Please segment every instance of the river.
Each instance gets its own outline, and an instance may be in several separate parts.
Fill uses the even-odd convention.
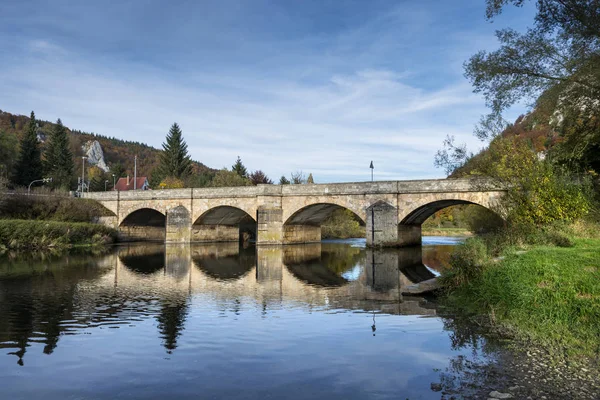
[[[186,246],[150,244],[121,245],[101,255],[4,257],[0,262],[0,382],[3,399],[185,399],[189,398],[226,399],[439,399],[449,393],[462,393],[480,377],[471,372],[475,366],[493,364],[498,352],[483,338],[463,330],[451,319],[440,316],[434,300],[401,296],[401,287],[435,276],[446,266],[453,245],[461,239],[426,237],[422,248],[380,251],[366,250],[364,240],[332,241],[319,244],[278,247],[243,248],[231,243]]]

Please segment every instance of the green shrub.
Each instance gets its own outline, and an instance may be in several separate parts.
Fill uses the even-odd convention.
[[[0,202],[0,218],[5,219],[40,220],[66,221],[73,222],[91,222],[97,217],[114,215],[98,202],[88,199],[75,198],[64,195],[45,194],[41,195],[33,195],[29,196],[25,193],[18,192],[4,197]]]
[[[457,247],[450,257],[450,264],[451,268],[442,276],[442,285],[448,288],[458,287],[467,284],[480,277],[490,260],[486,243],[480,238],[475,237],[467,239],[464,244]]]
[[[92,245],[112,243],[116,240],[117,234],[115,230],[102,225],[86,223],[75,223],[69,222],[47,221],[15,220],[0,220],[0,246],[10,249],[31,249],[60,248],[81,245]]]
[[[365,236],[365,227],[361,226],[354,213],[349,210],[343,209],[338,209],[331,214],[329,218],[325,220],[321,226],[322,238],[327,239],[336,239],[357,238],[355,237],[364,238]]]

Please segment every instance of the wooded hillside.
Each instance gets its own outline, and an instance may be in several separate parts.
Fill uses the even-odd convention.
[[[82,145],[88,141],[95,140],[99,142],[103,151],[106,164],[112,169],[115,165],[120,164],[124,169],[126,174],[133,175],[134,163],[134,156],[138,155],[138,176],[150,176],[152,172],[160,163],[160,150],[154,148],[142,143],[122,140],[108,137],[98,134],[72,130],[67,127],[72,152],[75,157],[84,156]],[[0,147],[2,147],[0,161],[4,165],[0,173],[4,178],[10,170],[18,154],[19,143],[27,128],[29,117],[21,115],[16,115],[0,110]],[[38,125],[38,136],[41,141],[42,151],[49,135],[55,124],[51,122],[39,120]],[[199,162],[193,161],[194,172],[198,174],[216,171]]]

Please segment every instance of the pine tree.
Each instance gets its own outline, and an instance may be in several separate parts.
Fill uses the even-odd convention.
[[[69,145],[69,138],[67,132],[60,119],[58,119],[50,137],[48,145],[45,152],[45,165],[46,175],[53,178],[53,187],[57,188],[70,189],[74,169],[73,158]]]
[[[290,181],[283,175],[282,175],[279,182],[280,185],[285,185],[290,184]]]
[[[232,171],[237,173],[240,177],[242,177],[246,178],[248,175],[246,167],[243,164],[239,155],[236,161],[236,162],[232,167]]]
[[[22,186],[27,186],[34,180],[42,178],[43,169],[41,160],[41,156],[39,144],[37,136],[37,123],[34,112],[32,110],[28,128],[20,144],[20,152],[18,160],[16,164],[12,181],[15,185]]]
[[[309,175],[306,181],[307,184],[314,184],[314,179],[311,172],[310,174],[309,172]]]
[[[182,136],[182,132],[177,123],[173,123],[166,137],[166,141],[163,144],[163,151],[161,155],[160,174],[164,177],[171,177],[179,179],[187,178],[192,172],[192,163],[187,150],[187,145]]]

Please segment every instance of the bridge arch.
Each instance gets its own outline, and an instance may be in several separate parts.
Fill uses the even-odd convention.
[[[122,241],[164,241],[166,238],[166,215],[152,208],[140,208],[131,212],[123,219],[119,225],[119,236]]]
[[[457,193],[439,193],[420,196],[413,199],[411,203],[399,208],[399,213],[398,220],[400,224],[407,225],[419,225],[436,212],[444,208],[456,205],[465,204],[472,204],[481,206],[492,211],[494,207],[497,203],[501,194],[496,192],[486,192],[482,193],[474,192],[459,192]]]
[[[489,192],[485,193],[469,192],[460,192],[456,193],[440,193],[433,195],[428,195],[417,198],[409,205],[405,207],[399,208],[398,225],[398,234],[399,242],[403,245],[421,245],[422,225],[426,220],[437,212],[445,208],[458,205],[475,205],[484,208],[497,215],[499,215],[493,210],[499,199],[500,193]]]
[[[244,232],[248,233],[252,239],[256,237],[256,219],[241,208],[228,205],[221,205],[209,209],[204,212],[193,222],[191,240],[197,242],[239,241]]]
[[[362,227],[366,225],[364,219],[351,209],[339,204],[326,202],[318,202],[301,207],[291,214],[283,223],[283,237],[284,243],[298,243],[321,242],[321,226],[336,210],[349,210]]]

